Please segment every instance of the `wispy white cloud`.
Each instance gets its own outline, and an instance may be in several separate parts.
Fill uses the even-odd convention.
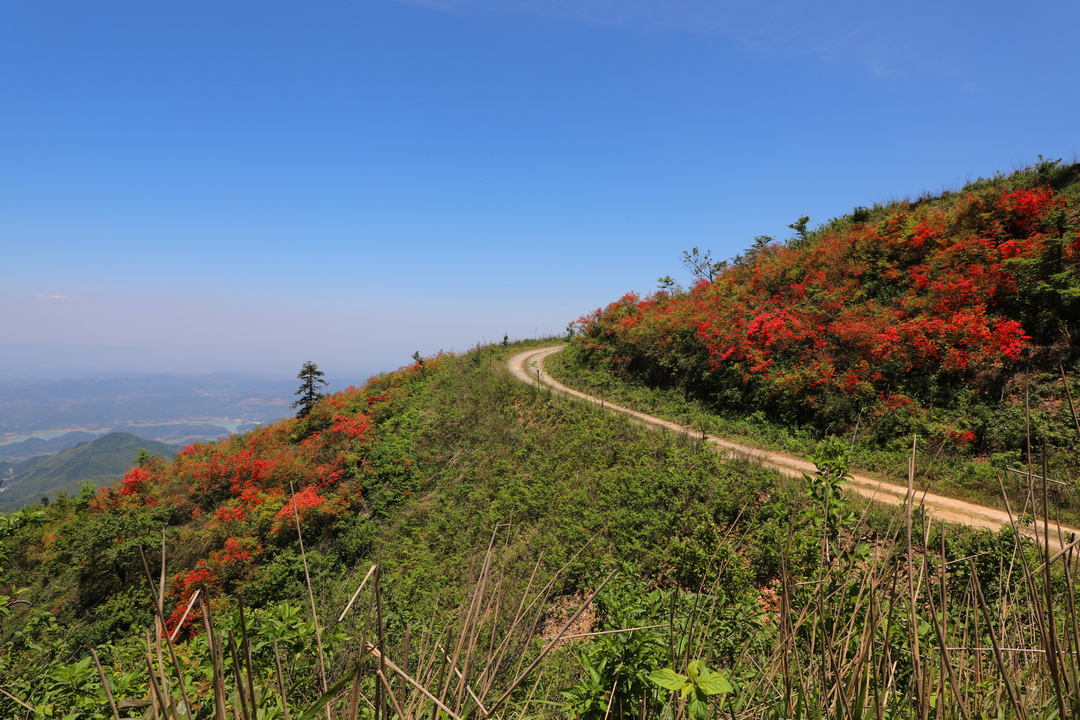
[[[46,295],[40,294],[35,296],[38,299],[43,299],[47,300],[51,299],[70,300],[71,298],[61,295]]]
[[[860,66],[874,78],[898,77],[912,73],[934,72],[935,57],[948,51],[926,35],[926,25],[918,19],[922,12],[914,8],[906,12],[894,7],[849,0],[814,3],[790,0],[398,0],[458,15],[491,15],[499,13],[535,14],[585,23],[623,27],[643,32],[679,32],[722,36],[739,45],[780,59],[803,56],[813,56],[823,62]]]

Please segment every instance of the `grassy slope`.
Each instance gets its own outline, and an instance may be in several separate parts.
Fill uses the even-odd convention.
[[[1034,466],[1041,465],[1041,444],[1046,442],[1051,476],[1067,484],[1057,487],[1053,501],[1071,524],[1080,521],[1075,489],[1080,480],[1080,448],[1058,365],[1063,364],[1075,400],[1080,393],[1080,358],[1075,341],[1077,322],[1080,167],[1043,163],[1039,167],[970,184],[959,192],[860,210],[782,246],[756,247],[715,282],[680,295],[659,294],[635,304],[625,298],[581,321],[583,333],[551,368],[568,385],[605,392],[631,407],[763,446],[805,455],[826,435],[840,435],[852,444],[854,466],[894,480],[904,480],[912,435],[920,436],[917,481],[935,491],[998,506],[1002,503],[997,477],[1000,467],[1027,469],[1025,391],[1029,397]],[[1013,360],[994,345],[977,345],[993,335],[926,335],[926,326],[985,315],[987,329],[1015,320],[1030,337],[1025,350]],[[934,340],[931,350],[946,358],[953,351],[986,358],[962,371],[896,346],[866,348],[841,333],[860,325],[885,338],[893,332],[885,318],[918,341]],[[790,309],[794,314],[771,335],[729,333],[733,359],[715,362],[727,345],[709,345],[726,330],[715,318],[751,328]],[[782,340],[782,334],[804,321],[818,333],[831,376],[819,373],[813,353],[800,355],[805,340]],[[1038,220],[1015,221],[1014,198],[1043,196],[1052,184],[1054,199]],[[962,295],[962,284],[982,271],[1002,278],[995,295]],[[1026,485],[1013,474],[1003,476],[1016,505],[1025,501]],[[930,284],[907,283],[922,272],[930,273]],[[932,227],[935,245],[914,237]],[[1026,247],[1024,257],[1007,258],[1018,247]],[[818,274],[827,255],[827,273]]]
[[[533,713],[631,719],[645,691],[656,712],[665,699],[645,677],[660,666],[686,670],[682,653],[700,654],[710,667],[724,667],[759,717],[783,717],[787,710],[777,687],[780,578],[785,577],[804,641],[820,632],[845,633],[833,646],[849,660],[817,670],[820,653],[791,654],[796,690],[820,709],[823,688],[864,676],[859,663],[878,657],[882,603],[898,605],[890,614],[885,669],[893,707],[913,707],[909,624],[896,595],[896,570],[906,556],[888,541],[903,526],[895,514],[832,504],[842,531],[830,541],[839,557],[822,575],[818,511],[801,486],[750,464],[724,462],[689,438],[646,431],[618,417],[525,386],[510,378],[504,362],[517,347],[488,347],[458,358],[444,357],[377,380],[359,392],[330,398],[309,423],[295,421],[188,453],[181,462],[152,469],[163,485],[120,497],[58,501],[45,510],[45,522],[0,533],[7,559],[1,589],[23,586],[32,605],[5,608],[0,669],[7,690],[39,704],[52,697],[67,711],[80,702],[80,718],[107,718],[92,666],[79,668],[87,643],[96,643],[111,679],[137,698],[148,693],[136,639],[151,619],[135,546],[142,544],[156,558],[162,524],[166,527],[170,587],[245,532],[265,546],[249,570],[208,585],[217,622],[239,632],[227,598],[244,591],[261,687],[273,687],[272,637],[281,644],[293,717],[319,695],[312,625],[306,621],[304,574],[294,533],[261,533],[253,507],[250,525],[222,524],[216,510],[236,508],[228,494],[176,496],[175,478],[198,485],[206,477],[182,475],[183,466],[222,450],[239,459],[257,438],[277,437],[298,449],[346,413],[371,414],[375,434],[350,447],[364,496],[349,512],[305,517],[305,539],[331,679],[342,677],[357,651],[367,609],[379,606],[389,657],[403,658],[405,632],[412,632],[415,654],[461,617],[490,540],[495,532],[498,587],[488,594],[475,672],[491,651],[485,635],[513,613],[539,562],[531,593],[540,603],[535,632],[556,626],[612,566],[624,571],[598,598],[592,628],[599,630],[672,623],[676,631],[610,634],[557,651],[546,660],[540,697],[574,706],[535,705]],[[1002,576],[1014,546],[1006,536],[949,531],[948,542],[936,527],[930,535],[952,561],[973,556],[992,603],[1003,596]],[[206,642],[201,635],[179,645],[202,718],[210,717]],[[342,624],[335,621],[362,577],[377,558],[382,564],[381,597],[366,596]],[[491,699],[541,646],[541,639],[526,632],[497,676]],[[949,574],[954,616],[971,617],[971,596],[962,562]],[[928,683],[942,682],[937,657],[924,645]],[[995,703],[997,696],[966,680],[972,703]],[[1021,583],[1002,599],[1003,607],[1027,608]],[[961,671],[991,672],[985,657],[959,660]],[[617,680],[626,703],[609,711],[603,703]],[[369,665],[362,690],[371,699],[375,681]],[[701,600],[690,591],[705,585],[711,592]],[[953,643],[970,630],[957,624]],[[430,717],[430,706],[420,705],[417,716]],[[180,598],[168,596],[166,614]],[[554,579],[550,593],[536,590]],[[0,711],[16,711],[0,698]],[[866,588],[877,594],[867,607]]]
[[[798,486],[756,466],[721,462],[715,454],[683,438],[644,431],[624,419],[541,393],[512,380],[504,365],[511,348],[482,348],[460,358],[442,358],[434,370],[408,372],[394,401],[375,410],[375,442],[366,449],[362,510],[305,530],[313,582],[324,618],[335,617],[374,558],[382,557],[388,612],[399,629],[406,622],[431,616],[435,602],[453,607],[462,597],[496,526],[509,523],[500,536],[508,595],[524,586],[537,559],[543,558],[538,583],[568,563],[555,592],[564,594],[589,586],[606,567],[618,565],[662,585],[698,584],[707,560],[717,552],[725,532],[736,538],[743,553],[728,562],[722,580],[731,593],[746,595],[779,572],[775,540],[784,533],[801,495]],[[150,622],[149,604],[136,549],[141,543],[152,558],[160,549],[160,526],[167,526],[170,587],[222,547],[226,534],[212,520],[213,506],[193,520],[162,498],[154,504],[96,511],[78,498],[50,504],[44,524],[22,528],[4,542],[9,558],[3,586],[30,588],[20,596],[34,603],[33,611],[19,605],[2,627],[7,647],[28,628],[59,627],[41,662],[69,661],[83,656],[86,643],[125,645],[134,630]],[[243,592],[249,603],[269,607],[282,600],[301,603],[306,591],[294,533],[261,536],[265,550],[247,574],[221,583],[227,593]],[[115,657],[131,659],[130,650],[118,649]],[[179,601],[169,597],[166,613]]]

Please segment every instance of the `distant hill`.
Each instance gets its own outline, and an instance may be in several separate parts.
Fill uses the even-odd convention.
[[[61,491],[76,496],[85,482],[89,481],[100,487],[109,485],[120,479],[134,464],[139,447],[166,458],[171,458],[179,452],[179,447],[145,439],[128,433],[113,432],[99,437],[91,442],[84,442],[51,456],[34,457],[9,467],[10,475],[5,474],[3,489],[0,493],[0,511],[6,512],[37,502],[44,496],[53,497]]]
[[[79,431],[73,431],[47,440],[35,437],[19,442],[12,443],[0,446],[0,459],[15,462],[38,456],[51,455],[74,446],[83,442],[90,442],[104,434]]]
[[[205,423],[172,423],[168,424],[117,426],[113,432],[130,432],[144,438],[183,445],[193,442],[211,442],[229,434],[229,430],[221,425]]]

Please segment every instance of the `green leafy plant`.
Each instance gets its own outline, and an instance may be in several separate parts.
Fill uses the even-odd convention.
[[[688,664],[685,676],[669,668],[659,669],[649,674],[648,679],[662,688],[678,694],[681,700],[688,703],[687,707],[690,717],[696,720],[704,720],[708,717],[712,700],[716,696],[728,695],[734,691],[734,687],[723,672],[711,672],[700,660],[693,660]]]

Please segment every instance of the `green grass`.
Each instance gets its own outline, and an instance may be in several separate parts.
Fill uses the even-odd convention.
[[[246,625],[241,626],[235,598],[213,598],[216,652],[202,633],[176,644],[177,673],[167,646],[151,663],[169,680],[170,696],[190,695],[194,717],[213,718],[216,706],[231,715],[243,700],[267,718],[315,716],[322,695],[339,718],[431,718],[434,706],[419,684],[460,717],[483,717],[480,702],[504,718],[574,717],[589,720],[722,717],[1023,717],[1054,718],[1059,693],[1069,708],[1080,707],[1080,695],[1066,675],[1079,671],[1070,653],[1057,671],[1045,657],[1075,634],[1074,583],[1060,560],[1044,575],[1030,544],[1011,534],[927,526],[916,511],[908,541],[904,510],[832,496],[829,506],[809,497],[806,486],[747,462],[724,460],[691,436],[648,431],[618,415],[513,380],[504,363],[525,345],[485,347],[408,377],[392,403],[380,410],[363,492],[368,510],[305,536],[306,553],[287,539],[269,553],[262,574],[245,587]],[[49,505],[42,525],[6,519],[0,534],[5,559],[2,589],[22,587],[32,607],[1,601],[4,689],[38,708],[33,717],[112,718],[85,643],[92,638],[116,697],[150,698],[142,627],[153,622],[142,565],[123,564],[133,542],[144,544],[152,567],[160,556],[159,527],[170,522],[166,509],[122,516],[92,514],[75,500]],[[130,573],[120,590],[101,596],[84,616],[65,612],[69,601],[93,590],[113,567]],[[46,537],[68,532],[95,564],[50,565]],[[166,529],[168,573],[198,557],[182,526]],[[684,683],[703,666],[700,703],[683,703],[652,680]],[[572,634],[588,635],[556,646],[557,633],[595,591],[595,599]],[[1001,664],[988,649],[995,641],[1025,652]],[[380,567],[341,623],[337,619],[373,565]],[[309,571],[323,654],[318,653],[304,565]],[[341,694],[323,695],[319,658]],[[3,716],[26,714],[6,696],[0,700]],[[1039,627],[1049,616],[1040,603],[1056,616],[1055,636]],[[402,670],[382,666],[373,646]],[[448,668],[460,667],[466,687]]]
[[[794,427],[771,420],[762,412],[746,415],[719,412],[705,400],[687,395],[679,388],[655,388],[611,372],[607,367],[590,367],[571,343],[567,349],[548,358],[544,368],[559,381],[571,387],[628,407],[692,428],[695,433],[708,432],[766,450],[775,450],[803,457],[809,456],[820,441],[834,433],[849,443],[852,470],[871,474],[897,484],[906,485],[908,459],[911,451],[912,435],[897,435],[886,439],[859,434],[858,427],[823,433],[810,426]],[[1001,509],[1005,507],[998,482],[998,470],[1004,466],[1026,471],[1018,452],[979,457],[960,453],[942,443],[934,444],[920,438],[916,455],[916,483],[920,489]],[[1080,509],[1075,488],[1076,467],[1068,465],[1070,458],[1062,456],[1055,458],[1050,477],[1067,479],[1068,487],[1055,486],[1053,498],[1062,523],[1080,528]],[[998,432],[1024,433],[1023,408],[1004,404],[997,411]],[[1026,480],[1016,473],[1000,473],[1014,508],[1023,508],[1026,498]],[[1042,413],[1033,416],[1034,433],[1048,424]],[[1043,385],[1051,385],[1053,378],[1042,378]],[[1066,405],[1059,412],[1069,412]]]

